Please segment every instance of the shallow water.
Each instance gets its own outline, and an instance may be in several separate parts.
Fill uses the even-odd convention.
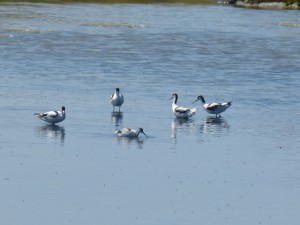
[[[243,224],[298,225],[300,220],[299,209],[300,180],[299,97],[300,78],[299,73],[300,27],[281,24],[299,24],[299,11],[254,10],[212,5],[156,4],[58,4],[0,3],[0,80],[1,117],[0,143],[1,223],[8,225],[99,224]],[[199,109],[196,115],[188,121],[175,119],[171,111],[171,102],[167,101],[175,91],[179,96],[178,103],[189,107],[200,93],[209,101],[233,101],[232,105],[219,120],[203,111],[199,102],[195,104]],[[56,126],[48,125],[33,116],[34,112],[60,109],[62,105],[66,106],[67,119]],[[137,139],[115,138],[114,131],[122,127],[143,127],[149,138],[141,136]],[[109,99],[116,86],[120,88],[125,97],[121,115],[113,114]]]

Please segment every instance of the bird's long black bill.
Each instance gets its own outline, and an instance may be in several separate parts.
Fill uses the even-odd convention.
[[[198,99],[193,102],[191,103],[193,104],[198,101]]]

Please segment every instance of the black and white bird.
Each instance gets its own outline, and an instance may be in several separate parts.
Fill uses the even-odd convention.
[[[212,114],[216,114],[214,115],[221,117],[220,113],[224,112],[226,109],[230,107],[232,102],[230,101],[231,102],[215,103],[206,103],[204,97],[201,95],[200,94],[194,102],[195,103],[197,101],[201,101],[204,109],[209,113]]]
[[[191,117],[197,112],[197,108],[189,108],[181,106],[178,106],[177,103],[178,98],[178,94],[174,93],[170,99],[169,100],[173,99],[172,108],[173,114],[178,118],[187,118]]]
[[[147,138],[148,136],[144,133],[143,128],[138,128],[137,130],[129,128],[123,128],[119,130],[114,131],[116,132],[114,133],[119,137],[138,137],[140,133],[143,133]]]
[[[115,90],[115,94],[114,92],[111,96],[111,101],[110,101],[113,106],[113,111],[115,111],[115,108],[116,106],[119,107],[119,113],[120,111],[121,106],[124,102],[124,98],[122,94],[121,95],[120,90],[121,89],[117,88]]]
[[[61,122],[66,118],[65,108],[63,105],[61,111],[50,111],[42,113],[35,113],[34,115],[41,119],[42,120],[51,124],[53,124]]]

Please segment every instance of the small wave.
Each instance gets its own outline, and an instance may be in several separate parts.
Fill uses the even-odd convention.
[[[294,27],[300,27],[300,23],[279,23],[275,25],[279,26]]]
[[[28,33],[42,33],[55,32],[59,32],[58,30],[48,29],[38,29],[22,28],[1,28],[0,30],[4,31],[13,32]]]
[[[297,9],[299,8],[297,4],[288,5],[284,2],[267,2],[253,3],[249,3],[246,1],[241,0],[237,0],[235,4],[236,6],[243,7],[255,8],[272,9]]]
[[[137,25],[125,23],[94,23],[90,24],[81,24],[81,26],[87,26],[102,27],[119,28],[144,28],[144,25]]]
[[[0,35],[0,39],[9,38],[14,38],[14,36],[12,35]]]

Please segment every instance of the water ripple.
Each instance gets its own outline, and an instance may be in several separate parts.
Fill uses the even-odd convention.
[[[93,23],[89,24],[90,23],[86,24],[81,24],[81,26],[85,26],[98,27],[102,27],[119,28],[144,28],[145,26],[141,24],[136,24],[120,23]]]
[[[292,27],[300,27],[300,23],[280,23],[276,24],[276,26]]]
[[[14,38],[14,36],[12,35],[0,35],[0,39],[5,38]]]
[[[61,32],[60,30],[50,29],[40,29],[24,28],[1,28],[0,30],[10,32],[27,33],[46,33],[57,32]]]

